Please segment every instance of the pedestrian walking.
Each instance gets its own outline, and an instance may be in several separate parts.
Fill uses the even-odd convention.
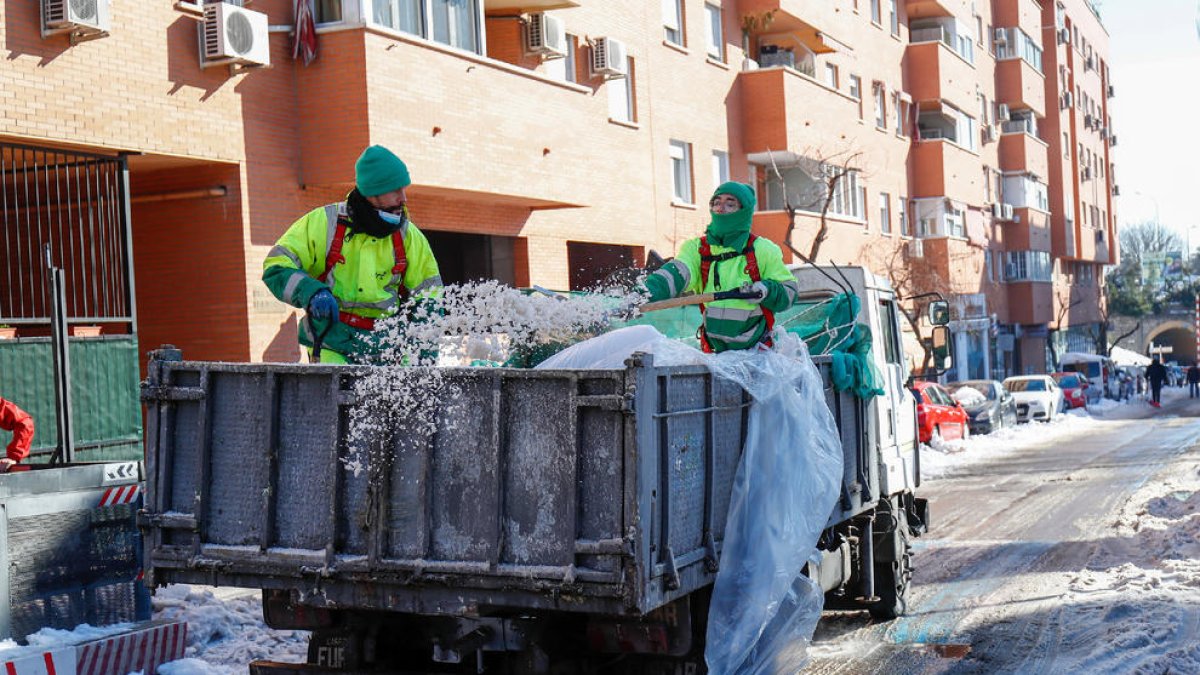
[[[1157,407],[1161,407],[1161,389],[1168,376],[1167,370],[1156,355],[1151,363],[1146,369],[1146,377],[1150,385],[1151,393],[1151,405]]]
[[[1200,365],[1195,363],[1188,368],[1186,376],[1187,382],[1189,386],[1189,398],[1196,398],[1200,397]]]

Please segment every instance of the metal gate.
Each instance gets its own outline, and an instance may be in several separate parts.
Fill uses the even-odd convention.
[[[16,328],[20,337],[0,340],[0,393],[32,414],[37,425],[34,455],[59,454],[70,461],[76,449],[83,452],[78,459],[140,459],[141,419],[138,398],[138,368],[130,222],[129,173],[125,157],[0,142],[0,257],[6,264],[0,272],[0,326]],[[102,333],[94,338],[73,335],[81,326],[98,326]]]

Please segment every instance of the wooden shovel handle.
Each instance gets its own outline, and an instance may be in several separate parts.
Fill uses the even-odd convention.
[[[715,293],[699,294],[687,295],[644,304],[640,306],[639,310],[643,313],[673,308],[676,307],[701,304],[713,302],[715,298]]]

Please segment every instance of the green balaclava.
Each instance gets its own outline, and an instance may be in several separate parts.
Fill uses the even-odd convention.
[[[405,163],[384,146],[374,145],[367,148],[358,159],[355,166],[356,186],[361,194],[367,197],[372,197],[404,188],[412,183]]]
[[[710,244],[720,245],[740,251],[745,247],[750,235],[752,219],[756,204],[754,189],[748,184],[732,181],[728,181],[719,186],[712,196],[731,195],[738,199],[742,209],[728,214],[711,213],[711,222],[706,232]]]

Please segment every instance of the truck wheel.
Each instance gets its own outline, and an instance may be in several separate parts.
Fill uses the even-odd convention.
[[[906,614],[908,606],[909,587],[912,575],[910,532],[906,517],[901,513],[898,523],[901,550],[894,561],[876,561],[875,566],[875,591],[880,600],[868,606],[868,611],[873,618],[881,620],[890,620]]]

